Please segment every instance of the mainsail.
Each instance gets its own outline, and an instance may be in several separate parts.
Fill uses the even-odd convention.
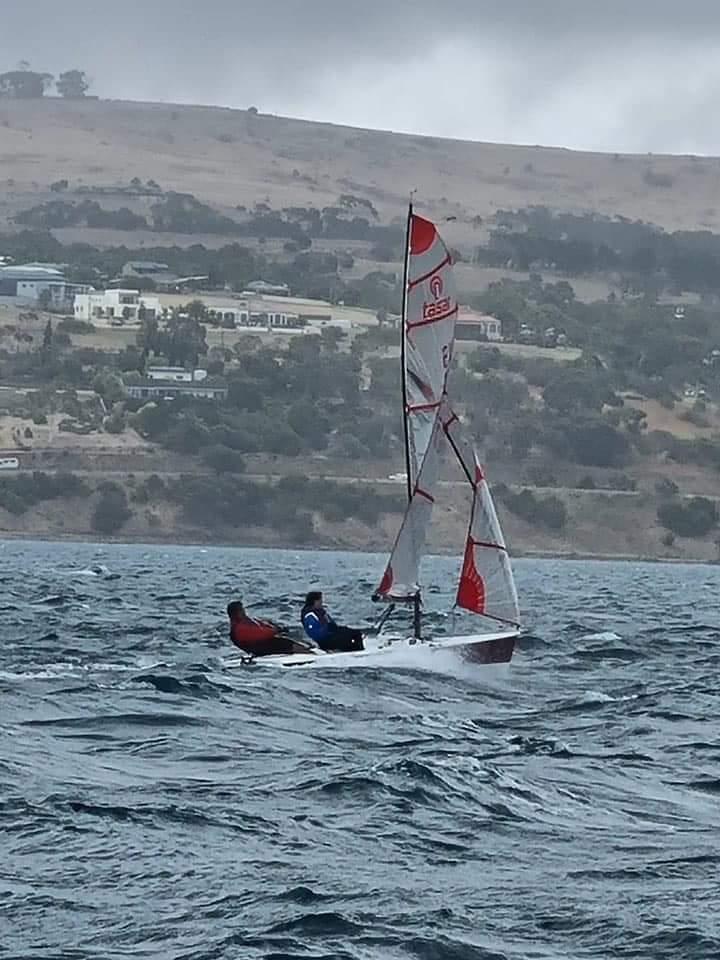
[[[376,596],[391,599],[414,599],[419,603],[419,565],[424,551],[426,531],[432,512],[444,440],[439,413],[445,395],[447,378],[453,352],[455,325],[458,309],[451,255],[432,222],[414,214],[411,204],[408,215],[402,318],[402,362],[403,408],[408,496],[408,508]]]
[[[435,421],[444,394],[453,351],[455,327],[458,307],[451,255],[432,222],[414,214],[410,206],[407,238],[402,340],[403,390],[408,496],[412,496],[431,438]]]

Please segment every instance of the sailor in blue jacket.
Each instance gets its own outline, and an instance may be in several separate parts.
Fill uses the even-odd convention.
[[[329,615],[323,605],[323,597],[321,591],[312,591],[307,594],[301,614],[301,621],[306,634],[311,639],[325,652],[350,652],[364,649],[362,632],[337,624]]]

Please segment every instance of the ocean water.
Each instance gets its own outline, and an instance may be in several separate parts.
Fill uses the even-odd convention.
[[[238,594],[261,611],[293,622],[303,591],[320,584],[336,617],[357,624],[376,612],[367,600],[384,558],[362,555],[218,549],[75,545],[0,543],[0,954],[5,958],[123,958],[323,960],[501,960],[509,958],[626,958],[711,960],[720,955],[720,662],[717,567],[522,561],[515,568],[528,629],[509,668],[472,667],[449,656],[432,666],[311,671],[228,670],[224,605]],[[450,628],[447,609],[457,562],[432,558],[426,571],[436,629]]]

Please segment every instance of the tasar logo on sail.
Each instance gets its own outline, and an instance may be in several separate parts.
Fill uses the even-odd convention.
[[[452,301],[450,296],[443,296],[444,288],[443,279],[437,274],[430,279],[428,284],[429,290],[433,297],[433,301],[429,303],[426,300],[423,304],[423,321],[430,321],[446,315],[452,310]]]

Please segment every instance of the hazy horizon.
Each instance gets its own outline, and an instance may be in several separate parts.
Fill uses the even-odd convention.
[[[720,33],[720,5],[710,0],[689,0],[683,5],[663,0],[608,0],[600,7],[577,0],[454,0],[441,7],[426,0],[398,0],[391,4],[368,0],[363,6],[326,0],[248,0],[240,6],[227,0],[206,0],[201,9],[189,0],[155,0],[151,5],[132,0],[102,11],[90,0],[66,0],[60,20],[51,0],[39,0],[32,6],[5,11],[0,39],[0,70],[14,69],[20,60],[54,74],[75,67],[86,70],[99,97],[245,108],[254,104],[261,112],[346,125],[466,140],[561,147],[609,152],[720,154],[720,134],[709,121],[720,95],[720,60],[716,55]],[[52,31],[37,30],[44,18],[52,22]]]

